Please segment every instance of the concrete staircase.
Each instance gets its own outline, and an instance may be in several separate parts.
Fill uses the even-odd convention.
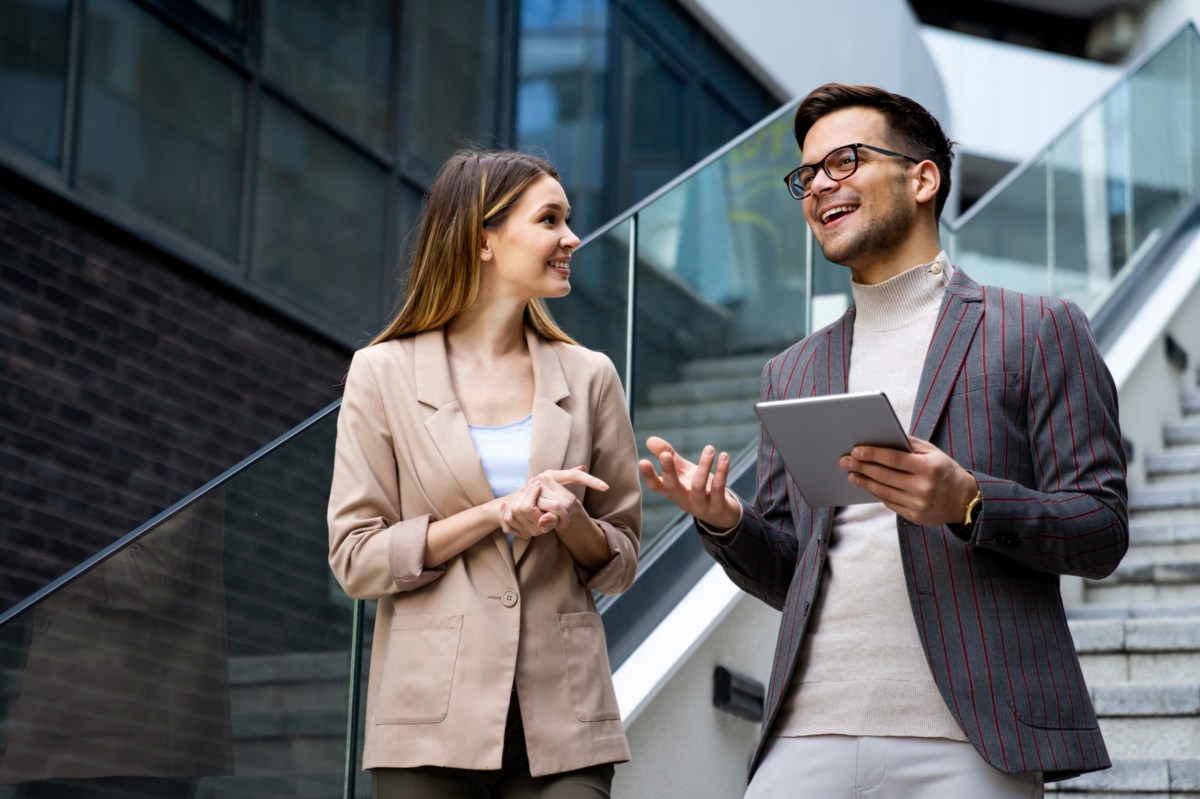
[[[1071,627],[1114,765],[1112,769],[1049,786],[1048,794],[1068,799],[1085,796],[1107,799],[1159,799],[1200,796],[1200,391],[1193,389],[1182,396],[1182,421],[1164,425],[1165,452],[1146,454],[1147,486],[1131,490],[1131,547],[1115,574],[1101,581],[1085,581],[1082,606],[1070,608]]]
[[[710,444],[735,456],[759,437],[759,425],[753,406],[758,397],[760,373],[764,365],[775,352],[692,361],[682,367],[679,380],[652,386],[648,393],[649,406],[635,412],[634,425],[640,455],[646,457],[645,440],[651,434],[667,439],[683,456],[694,461],[705,444]],[[657,532],[678,510],[652,492],[645,492],[643,530],[650,535]]]

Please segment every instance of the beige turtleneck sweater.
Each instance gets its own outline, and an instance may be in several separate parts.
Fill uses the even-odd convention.
[[[920,643],[903,574],[895,514],[879,503],[840,507],[835,515],[826,568],[816,608],[801,650],[800,660],[773,734],[783,737],[830,734],[873,736],[941,737],[960,741],[967,740],[939,694]],[[943,251],[935,261],[911,269],[875,286],[852,285],[856,311],[847,391],[884,391],[907,432],[911,421],[921,371],[952,266]]]

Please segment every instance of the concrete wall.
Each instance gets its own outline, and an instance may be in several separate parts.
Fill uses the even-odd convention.
[[[780,613],[747,595],[739,594],[727,614],[681,665],[678,670],[626,726],[633,760],[618,767],[612,795],[628,799],[662,799],[666,797],[692,797],[696,799],[740,797],[745,789],[748,762],[758,738],[759,725],[713,708],[713,670],[720,665],[766,684],[769,677]]]
[[[1159,281],[1155,291],[1128,325],[1122,335],[1104,355],[1118,386],[1122,434],[1135,446],[1134,458],[1129,465],[1130,486],[1144,485],[1146,481],[1144,462],[1146,455],[1161,451],[1163,447],[1163,425],[1181,420],[1180,392],[1195,386],[1195,371],[1200,363],[1200,236],[1193,234],[1193,238],[1182,251],[1173,269]],[[1182,373],[1167,360],[1164,339],[1169,333],[1187,353],[1191,374]]]
[[[835,3],[796,2],[791,0],[682,0],[683,4],[762,79],[787,96],[799,98],[817,86],[830,81],[873,84],[913,97],[941,120],[949,111],[940,75],[919,34],[920,26],[908,3],[901,0],[841,0]]]

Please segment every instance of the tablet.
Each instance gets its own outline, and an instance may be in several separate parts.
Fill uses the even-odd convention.
[[[871,503],[878,501],[872,494],[848,481],[848,473],[837,464],[855,445],[875,445],[910,451],[911,447],[903,428],[885,394],[877,391],[760,402],[754,408],[767,433],[782,457],[785,466],[806,502],[815,507]]]

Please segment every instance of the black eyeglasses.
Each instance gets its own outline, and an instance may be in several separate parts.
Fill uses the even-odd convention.
[[[788,173],[784,179],[790,194],[795,200],[802,200],[810,194],[811,185],[816,176],[819,166],[831,180],[840,181],[848,178],[856,172],[859,163],[858,148],[864,148],[888,156],[903,158],[914,163],[921,163],[918,159],[908,155],[862,143],[854,143],[837,148],[826,155],[821,161],[802,165]]]

